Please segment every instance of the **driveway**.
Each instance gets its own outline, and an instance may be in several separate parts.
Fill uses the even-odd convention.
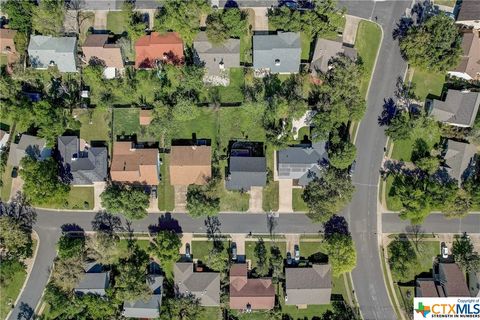
[[[95,14],[94,23],[93,28],[94,26],[95,31],[103,30],[107,30],[107,16],[109,11],[107,10],[95,10],[94,13]]]
[[[358,25],[361,20],[359,17],[357,17],[349,15],[345,15],[346,19],[346,22],[345,27],[343,33],[343,42],[347,44],[354,45],[356,37]]]
[[[104,182],[94,182],[94,209],[95,211],[99,211],[103,209],[102,205],[101,204],[101,198],[100,196],[105,189],[106,187],[106,183]]]
[[[185,254],[186,246],[188,244],[190,244],[190,251],[192,247],[191,244],[193,238],[193,234],[191,233],[183,233],[181,239],[182,246],[181,246],[180,250],[180,254],[183,255]],[[192,254],[192,252],[189,253]]]
[[[174,212],[185,212],[186,210],[186,202],[187,186],[174,186],[174,192],[175,194],[174,199],[175,203]]]
[[[249,208],[247,212],[254,213],[262,213],[263,211],[262,205],[263,203],[263,187],[251,187],[250,191],[249,192],[250,197],[249,200]]]
[[[264,7],[259,7],[261,8],[253,8],[255,15],[253,29],[253,31],[267,31],[269,30],[268,25],[268,19],[267,14],[268,8]]]
[[[24,182],[22,178],[21,178],[19,174],[18,173],[16,178],[12,178],[11,192],[10,195],[10,201],[15,197],[18,192],[22,191]]]
[[[286,251],[291,253],[292,257],[294,257],[294,247],[295,245],[299,245],[300,241],[300,235],[298,234],[285,234],[286,244]],[[300,249],[301,251],[301,248]]]
[[[279,208],[278,212],[284,213],[293,212],[292,205],[293,182],[293,181],[289,179],[280,179],[279,182]]]

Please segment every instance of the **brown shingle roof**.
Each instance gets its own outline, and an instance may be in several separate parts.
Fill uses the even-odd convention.
[[[453,297],[469,297],[470,293],[463,273],[458,264],[454,263],[440,263],[439,265],[440,275],[442,276],[440,281],[445,291],[446,296]]]
[[[158,149],[134,149],[132,146],[132,142],[115,142],[113,148],[113,154],[111,168],[110,172],[112,180],[117,182],[136,183],[151,185],[159,185],[158,158]]]
[[[151,123],[152,117],[152,111],[150,110],[140,110],[139,119],[140,125],[148,125]]]
[[[246,268],[246,264],[234,264],[230,270],[230,309],[246,309],[249,304],[252,310],[259,309],[267,310],[273,309],[275,302],[275,292],[271,278],[251,279],[247,279]]]
[[[109,37],[107,34],[90,34],[87,38],[82,47],[83,52],[85,56],[87,63],[94,57],[99,59],[105,62],[105,67],[113,67],[119,69],[123,69],[124,65],[120,47],[119,45],[108,43]]]
[[[463,21],[480,20],[480,5],[478,1],[479,0],[463,0],[461,4],[459,12],[458,11],[457,21]]]
[[[422,297],[439,297],[439,294],[437,290],[437,285],[436,285],[434,280],[432,279],[419,280],[421,279],[417,280],[417,296]],[[439,288],[443,291],[441,287]]]
[[[155,60],[164,60],[164,57],[171,62],[177,63],[183,61],[184,56],[183,51],[183,42],[178,33],[174,32],[169,32],[162,34],[153,31],[150,35],[146,35],[138,39],[135,44],[135,50],[136,54],[135,63],[135,68],[151,68],[155,67]]]
[[[330,265],[326,264],[315,264],[310,268],[285,268],[285,286],[288,299],[286,302],[287,305],[292,305],[329,304],[330,302],[332,284],[331,271]]]
[[[211,176],[211,146],[171,146],[170,165],[170,180],[172,185],[191,185],[189,184],[203,185],[207,183]]]
[[[462,45],[463,55],[461,60],[455,71],[465,73],[474,79],[479,78],[480,70],[480,39],[478,30],[473,30],[463,34]]]

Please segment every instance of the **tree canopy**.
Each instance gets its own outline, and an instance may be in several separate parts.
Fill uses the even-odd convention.
[[[0,250],[4,255],[5,257],[24,258],[28,256],[31,249],[31,239],[29,234],[25,232],[25,230],[10,217],[6,216],[0,216]]]
[[[473,272],[478,272],[480,269],[480,256],[475,251],[472,241],[468,235],[465,234],[460,237],[455,239],[453,245],[452,252],[454,256],[456,262],[462,267],[464,271],[468,273]]]
[[[335,233],[325,240],[326,248],[326,252],[328,256],[328,260],[332,267],[332,273],[335,278],[346,272],[350,272],[355,268],[356,264],[356,252],[354,244],[352,239],[350,235]]]
[[[34,6],[33,10],[32,19],[32,26],[35,31],[43,35],[59,36],[63,29],[63,25],[65,13],[65,8],[64,1],[60,0],[43,0],[39,2],[38,6]]]
[[[173,231],[169,230],[165,230],[157,233],[153,240],[150,243],[149,252],[159,260],[162,265],[176,262],[180,257],[179,250],[181,246],[181,241],[179,236]]]
[[[115,214],[122,214],[128,219],[141,219],[147,215],[147,209],[149,205],[149,196],[144,191],[131,186],[110,184],[101,195],[102,206],[106,209],[107,212]]]
[[[2,11],[8,15],[9,19],[9,28],[16,30],[26,35],[30,34],[32,27],[32,16],[35,5],[33,1],[27,0],[8,0],[2,4]]]
[[[229,8],[221,11],[217,10],[208,15],[206,22],[206,33],[209,40],[215,44],[222,44],[230,38],[239,38],[248,31],[247,22],[248,13],[237,8]]]
[[[187,210],[190,215],[194,217],[209,216],[217,215],[220,210],[220,199],[207,190],[205,186],[189,185],[187,192]]]
[[[269,274],[270,265],[269,264],[269,253],[266,248],[263,238],[260,238],[256,243],[254,249],[254,255],[256,259],[257,264],[254,270],[255,274],[260,277],[261,277],[265,276]]]
[[[429,18],[424,22],[419,25],[413,26],[409,29],[404,37],[400,38],[400,48],[403,54],[412,66],[427,70],[438,71],[446,71],[456,66],[460,60],[460,56],[462,53],[461,45],[462,37],[454,20],[444,13],[440,13]]]
[[[199,315],[204,309],[200,303],[200,299],[199,299],[192,294],[187,295],[178,295],[174,298],[166,299],[162,305],[162,311],[164,311],[160,313],[160,319],[165,320],[197,320]]]
[[[410,279],[411,275],[411,270],[415,270],[415,269],[418,264],[417,256],[411,242],[407,239],[403,239],[397,238],[388,245],[388,254],[389,258],[388,260],[390,268],[392,272],[397,278],[402,279]]]

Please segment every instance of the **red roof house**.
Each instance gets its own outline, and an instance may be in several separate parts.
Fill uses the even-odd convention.
[[[176,32],[169,32],[161,34],[157,32],[153,32],[149,35],[146,35],[138,39],[135,44],[135,49],[136,53],[135,64],[135,68],[151,68],[155,67],[157,61],[159,60],[177,64],[183,62],[184,57],[183,48],[183,41]]]

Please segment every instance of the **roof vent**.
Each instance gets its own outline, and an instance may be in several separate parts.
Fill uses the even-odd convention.
[[[276,66],[280,66],[280,59],[275,59],[275,64]]]

